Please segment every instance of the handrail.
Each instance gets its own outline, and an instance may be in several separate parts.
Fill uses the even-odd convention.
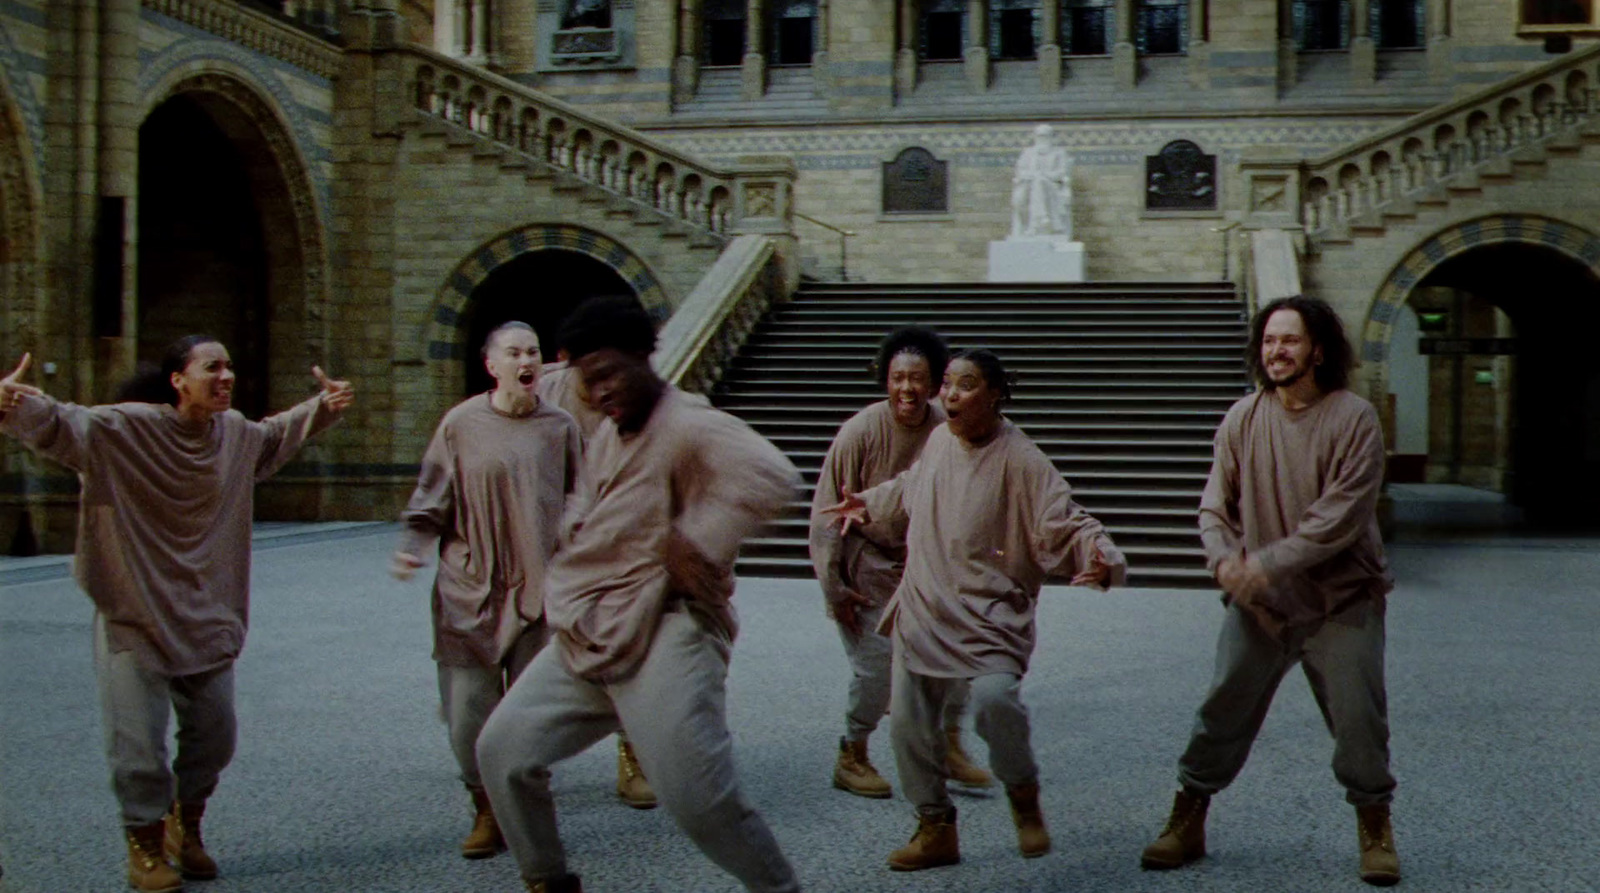
[[[313,35],[280,16],[242,4],[217,0],[141,0],[142,7],[219,36],[237,44],[326,78],[336,78],[343,65],[343,52],[325,39]]]
[[[855,231],[844,229],[797,211],[793,216],[839,234],[840,272],[840,281],[849,281],[847,266],[848,261],[847,248],[847,238],[857,235]]]
[[[776,254],[775,239],[760,235],[742,235],[733,240],[660,331],[652,363],[663,379],[685,390],[703,392],[716,383],[724,366],[735,356],[756,323],[772,303],[774,283],[764,276]]]
[[[404,69],[398,73],[410,87],[410,102],[420,114],[463,128],[480,139],[569,174],[582,181],[648,207],[685,224],[724,238],[736,231],[785,233],[791,230],[793,184],[797,172],[792,159],[782,156],[748,156],[727,169],[712,166],[641,132],[600,118],[537,90],[413,43],[396,49]]]

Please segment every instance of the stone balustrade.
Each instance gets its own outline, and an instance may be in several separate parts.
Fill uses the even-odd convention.
[[[418,113],[456,126],[490,143],[562,172],[689,227],[724,239],[736,233],[786,234],[792,232],[793,187],[797,169],[787,157],[750,157],[728,170],[718,170],[641,133],[589,115],[569,105],[517,83],[415,45],[403,49],[402,71]]]
[[[268,12],[228,0],[141,0],[143,8],[156,12],[325,78],[335,78],[343,67],[343,53],[338,47]],[[284,14],[294,21],[307,25],[313,19],[322,25],[316,29],[329,36],[336,28],[341,0],[298,0],[294,15]]]
[[[789,298],[778,269],[777,247],[772,236],[742,235],[729,242],[712,268],[662,328],[653,362],[659,374],[670,383],[690,392],[709,393],[772,304]]]
[[[1242,164],[1251,197],[1252,227],[1298,222],[1310,236],[1343,232],[1359,219],[1457,185],[1473,183],[1474,177],[1504,164],[1520,152],[1533,152],[1555,140],[1577,138],[1579,130],[1600,115],[1600,44],[1571,53],[1472,95],[1428,111],[1323,158],[1303,162],[1246,160]]]

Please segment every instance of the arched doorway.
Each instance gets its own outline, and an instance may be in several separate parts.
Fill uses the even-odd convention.
[[[560,249],[543,249],[522,254],[493,269],[473,290],[462,312],[460,325],[465,329],[464,374],[467,395],[479,393],[493,386],[481,360],[481,349],[488,332],[508,320],[520,320],[533,326],[538,333],[546,361],[554,361],[557,348],[556,337],[566,316],[585,299],[601,295],[637,295],[631,285],[611,266],[582,252]]]
[[[250,417],[263,416],[274,406],[274,374],[298,392],[320,337],[305,324],[312,305],[321,301],[321,238],[303,162],[269,104],[244,83],[220,74],[204,74],[174,85],[151,110],[140,128],[137,237],[137,358],[153,362],[173,339],[196,331],[216,336],[229,347],[239,375],[233,405]]]
[[[1380,291],[1367,325],[1362,351],[1377,396],[1390,398],[1396,417],[1389,420],[1396,452],[1401,454],[1399,433],[1417,428],[1418,419],[1398,417],[1407,403],[1426,412],[1425,471],[1416,478],[1432,484],[1454,484],[1503,494],[1511,510],[1500,516],[1504,524],[1519,518],[1534,527],[1600,527],[1600,513],[1593,509],[1600,494],[1600,372],[1590,360],[1592,333],[1600,315],[1600,237],[1557,220],[1505,215],[1462,223],[1425,241],[1400,264]]]

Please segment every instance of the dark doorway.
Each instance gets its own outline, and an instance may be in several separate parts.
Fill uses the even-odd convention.
[[[1510,503],[1521,508],[1529,524],[1555,528],[1596,527],[1600,514],[1593,506],[1600,503],[1600,366],[1593,362],[1593,341],[1600,322],[1600,282],[1587,267],[1552,249],[1517,242],[1480,247],[1446,261],[1418,286],[1449,288],[1460,293],[1463,307],[1469,299],[1482,299],[1500,309],[1513,323],[1515,342],[1498,348],[1514,350],[1515,376],[1508,417],[1499,420],[1511,428],[1506,491]],[[1479,383],[1457,371],[1453,387],[1458,396]],[[1450,433],[1459,445],[1477,434],[1469,424]],[[1468,424],[1473,417],[1458,413]],[[1458,325],[1447,318],[1441,325]]]
[[[254,419],[268,413],[268,363],[267,313],[270,284],[277,272],[270,263],[261,207],[263,184],[253,182],[251,164],[206,106],[186,95],[178,95],[156,108],[139,129],[138,229],[138,351],[140,361],[158,362],[166,345],[187,334],[202,333],[219,338],[231,353],[238,377],[233,406]]]
[[[558,347],[557,338],[560,326],[570,312],[588,298],[603,295],[636,295],[632,287],[610,266],[586,254],[558,249],[548,249],[526,253],[496,268],[473,292],[463,312],[462,324],[467,331],[465,362],[466,396],[484,392],[494,386],[482,363],[481,348],[489,332],[506,321],[519,320],[535,327],[546,362],[555,361]]]

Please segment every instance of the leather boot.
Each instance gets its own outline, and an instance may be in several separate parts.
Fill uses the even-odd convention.
[[[1158,838],[1144,849],[1141,859],[1141,868],[1159,870],[1174,869],[1206,856],[1204,825],[1209,804],[1209,796],[1185,788],[1176,793],[1168,822]]]
[[[877,799],[889,798],[892,794],[891,787],[869,760],[866,741],[850,741],[841,737],[838,756],[833,775],[834,787],[859,796]]]
[[[914,871],[960,863],[959,844],[956,825],[956,809],[950,806],[948,812],[938,815],[918,814],[919,823],[916,831],[907,845],[891,853],[888,858],[889,868],[898,871]]]
[[[1377,886],[1391,886],[1400,881],[1400,868],[1394,842],[1389,807],[1387,803],[1357,807],[1361,879],[1369,884]]]
[[[1035,783],[1007,786],[1006,792],[1010,802],[1012,817],[1017,828],[1019,849],[1024,857],[1031,858],[1045,855],[1051,849],[1051,840],[1039,804],[1039,785]]]
[[[493,857],[505,848],[504,841],[485,790],[481,788],[469,788],[475,811],[473,826],[467,837],[461,843],[461,854],[464,858],[477,859]]]
[[[524,880],[529,893],[582,893],[582,886],[578,875],[568,874],[560,878],[546,879],[536,881]]]
[[[948,744],[945,763],[946,773],[951,782],[967,787],[978,788],[990,788],[993,784],[993,779],[990,773],[974,764],[964,750],[961,739],[961,731],[958,727],[946,730]]]
[[[638,764],[630,742],[625,738],[618,735],[617,794],[626,805],[638,809],[654,809],[658,803],[657,797]]]
[[[210,855],[205,851],[201,831],[201,823],[206,804],[204,800],[175,803],[165,819],[165,834],[164,847],[167,858],[179,871],[183,878],[195,880],[209,880],[218,877],[218,867]]]
[[[128,862],[127,878],[129,886],[140,893],[174,893],[183,889],[183,880],[179,873],[166,861],[163,846],[165,831],[164,819],[146,825],[126,827]]]

